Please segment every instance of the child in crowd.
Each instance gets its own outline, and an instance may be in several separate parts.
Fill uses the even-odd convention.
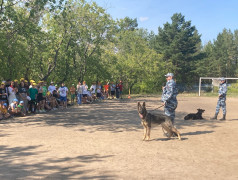
[[[26,114],[25,115],[24,105],[24,101],[20,101],[19,105],[17,105],[17,110],[21,116],[25,116]]]
[[[9,108],[9,112],[12,116],[16,116],[21,115],[19,116],[24,116],[24,112],[23,114],[22,112],[18,107],[18,100],[16,99],[15,98],[11,104],[10,104]]]
[[[11,116],[8,111],[7,108],[7,103],[2,104],[4,105],[0,104],[0,120],[3,119],[7,119]]]
[[[63,82],[62,84],[58,91],[59,91],[60,97],[60,99],[61,103],[60,101],[61,106],[64,106],[62,107],[67,108],[67,97],[68,89]]]
[[[74,85],[73,83],[70,89],[71,100],[71,104],[74,104],[75,99],[75,95],[76,89]]]

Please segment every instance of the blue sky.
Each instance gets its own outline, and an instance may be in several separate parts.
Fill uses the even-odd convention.
[[[185,20],[189,22],[189,19],[201,35],[202,43],[205,44],[210,40],[213,41],[217,36],[224,28],[229,29],[233,31],[238,29],[238,0],[94,0],[97,4],[105,8],[110,15],[115,19],[123,18],[127,16],[131,18],[137,18],[139,26],[149,30],[150,31],[154,31],[156,35],[158,32],[158,27],[162,27],[167,22],[171,23],[171,18],[174,13],[180,13],[185,16]]]

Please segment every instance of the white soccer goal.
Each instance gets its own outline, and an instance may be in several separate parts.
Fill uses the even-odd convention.
[[[200,77],[199,82],[199,97],[201,94],[201,83],[203,79],[212,80],[212,86],[219,86],[219,84],[220,80],[219,82],[220,76],[219,78],[217,77]],[[224,79],[229,80],[229,79],[232,80],[230,79],[234,80],[238,80],[238,78],[234,78],[228,77]]]

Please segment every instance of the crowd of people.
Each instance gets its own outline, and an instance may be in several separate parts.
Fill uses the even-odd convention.
[[[96,101],[100,101],[106,99],[117,99],[122,98],[122,92],[123,86],[121,81],[118,83],[111,82],[107,82],[103,85],[99,82],[93,82],[90,87],[86,83],[86,81],[80,82],[75,86],[73,83],[69,89],[68,89],[63,82],[59,88],[54,82],[50,82],[50,84],[47,88],[47,83],[44,81],[38,81],[37,83],[33,80],[28,81],[21,77],[20,81],[17,80],[11,81],[10,80],[1,82],[0,91],[0,120],[5,119],[16,116],[25,116],[29,114],[42,113],[42,112],[53,111],[59,109],[67,108],[70,105],[78,104],[79,105],[86,103],[92,103]]]

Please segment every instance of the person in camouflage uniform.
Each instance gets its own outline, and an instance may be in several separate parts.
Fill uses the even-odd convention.
[[[217,96],[219,96],[216,108],[215,116],[211,119],[217,119],[217,118],[220,108],[222,108],[223,112],[223,117],[219,120],[226,120],[226,99],[227,87],[226,80],[223,76],[221,79],[220,77],[220,83],[218,93],[219,95]]]
[[[175,81],[173,79],[173,73],[168,73],[164,76],[166,76],[167,83],[166,83],[165,87],[163,87],[162,99],[161,99],[164,105],[164,111],[165,115],[170,116],[173,124],[174,124],[175,114],[175,109],[176,109],[178,104],[176,96],[177,96],[178,92]]]

